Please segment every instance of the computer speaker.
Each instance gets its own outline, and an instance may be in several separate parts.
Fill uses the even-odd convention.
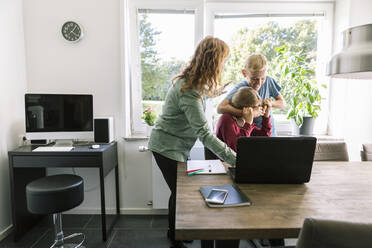
[[[109,143],[113,141],[114,141],[114,132],[113,117],[100,117],[98,118],[94,118],[94,142],[97,143]]]

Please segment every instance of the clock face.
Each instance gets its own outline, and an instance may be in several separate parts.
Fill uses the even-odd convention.
[[[80,40],[82,38],[83,34],[82,29],[77,23],[72,21],[67,21],[69,22],[64,23],[61,31],[64,38],[68,41],[72,42],[76,42]]]

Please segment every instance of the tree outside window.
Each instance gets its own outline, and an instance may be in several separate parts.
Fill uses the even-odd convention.
[[[169,58],[161,55],[159,51],[159,40],[162,32],[153,25],[149,20],[149,15],[145,14],[139,14],[139,30],[140,44],[141,66],[142,94],[142,106],[144,111],[147,107],[152,107],[158,115],[161,113],[162,105],[168,90],[171,85],[172,78],[177,75],[185,64],[187,60],[183,60],[173,57]],[[167,14],[163,14],[164,18],[170,17]]]

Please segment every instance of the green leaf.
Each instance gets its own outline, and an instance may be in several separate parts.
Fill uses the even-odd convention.
[[[284,74],[287,75],[288,75],[289,71],[289,70],[288,66],[285,66],[285,69]]]
[[[294,117],[295,122],[298,127],[301,127],[303,123],[303,119],[302,116],[298,115],[295,115],[295,119]]]
[[[287,116],[287,120],[288,119],[292,117],[296,114],[296,110],[294,109],[292,109],[292,110],[288,112]]]

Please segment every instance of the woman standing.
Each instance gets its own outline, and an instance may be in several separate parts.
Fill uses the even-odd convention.
[[[185,162],[197,138],[208,148],[223,160],[232,165],[235,165],[236,158],[236,154],[214,135],[209,129],[205,116],[205,100],[206,96],[214,96],[221,81],[221,75],[224,63],[229,53],[229,49],[226,43],[219,39],[208,36],[199,43],[193,56],[184,70],[172,80],[173,85],[168,91],[162,113],[157,122],[151,134],[149,142],[149,149],[152,151],[156,161],[171,191],[168,208],[169,212],[168,216],[169,220],[169,235],[174,247],[183,247],[183,243],[175,241],[174,237],[175,225],[176,193],[177,162]]]

